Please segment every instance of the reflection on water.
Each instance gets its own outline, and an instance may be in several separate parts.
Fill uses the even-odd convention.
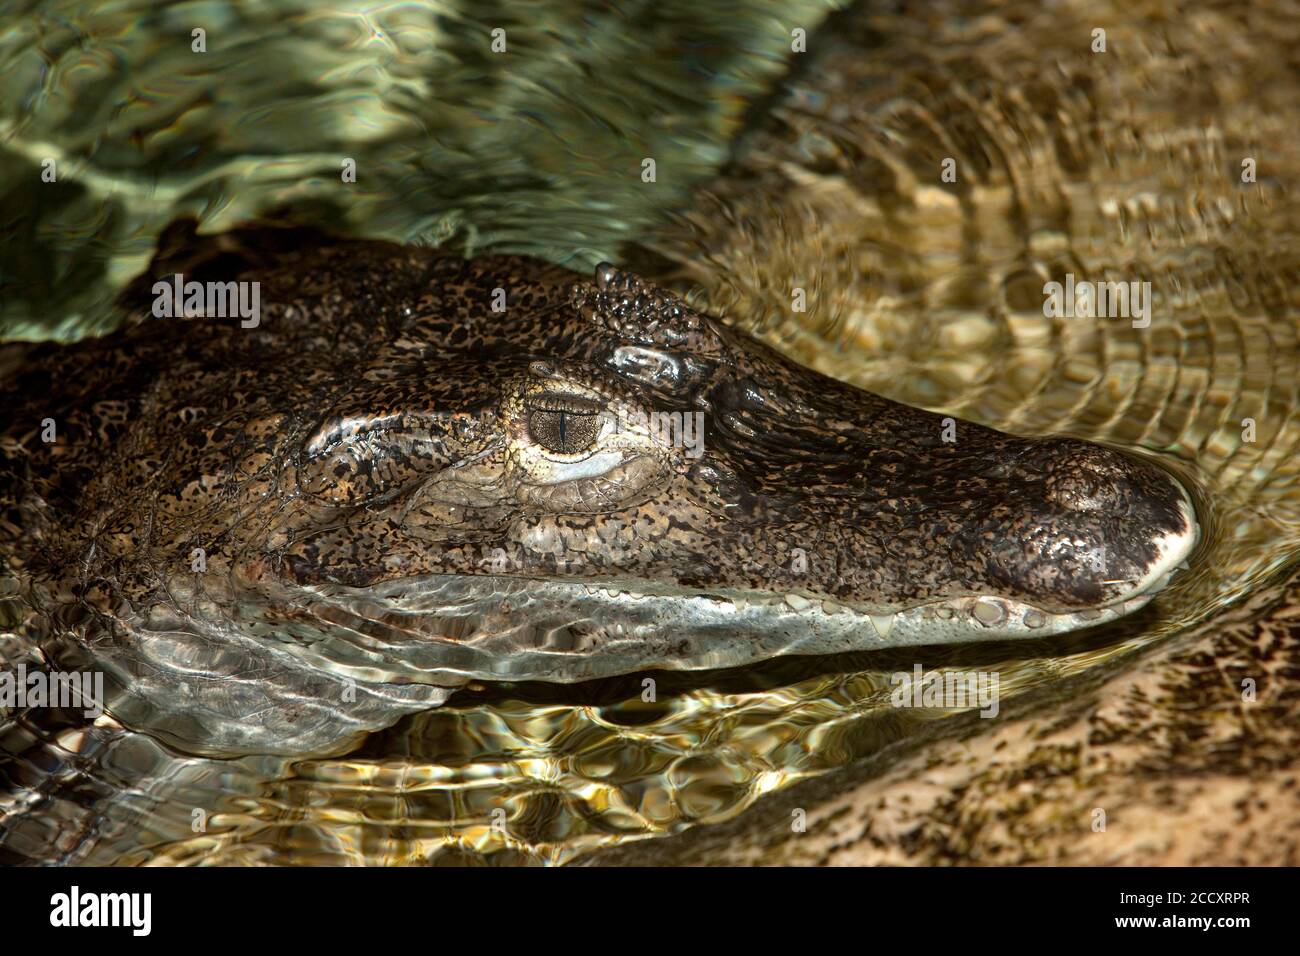
[[[584,260],[637,236],[620,257],[686,290],[808,364],[887,395],[1022,433],[1069,433],[1154,455],[1195,487],[1206,533],[1191,570],[1135,619],[1052,642],[966,646],[920,654],[925,668],[998,670],[1004,703],[1035,689],[1050,708],[1051,688],[1070,676],[1123,666],[1144,648],[1188,630],[1294,562],[1300,539],[1298,398],[1300,110],[1300,13],[1294,4],[1253,12],[1244,5],[948,3],[850,11],[812,40],[787,92],[751,112],[730,164],[688,198],[686,189],[719,162],[747,95],[770,73],[793,23],[757,5],[733,20],[734,56],[706,50],[717,70],[706,98],[666,65],[654,34],[596,25],[573,4],[563,23],[600,46],[577,61],[532,20],[537,56],[483,80],[487,57],[463,65],[462,85],[429,85],[450,37],[487,29],[455,16],[402,44],[405,4],[371,17],[302,14],[295,29],[244,37],[272,53],[306,36],[317,56],[294,64],[316,83],[262,94],[263,108],[250,114],[223,109],[230,87],[204,98],[162,71],[132,99],[130,124],[85,107],[113,144],[60,227],[57,209],[40,208],[43,235],[75,261],[95,237],[102,267],[86,288],[138,269],[150,234],[173,208],[203,209],[222,227],[273,200],[323,202],[335,152],[365,148],[375,178],[346,201],[346,223],[378,234],[530,249],[560,260]],[[499,686],[474,689],[337,754],[310,759],[186,757],[104,720],[94,733],[45,729],[58,742],[8,768],[28,813],[9,815],[8,852],[97,863],[564,862],[601,847],[731,818],[766,794],[963,720],[962,712],[891,707],[889,675],[918,662],[912,651],[776,662],[739,672],[659,676],[657,703],[642,702],[640,676],[573,687]],[[1120,320],[1044,319],[1042,285],[1065,276],[1151,281],[1156,300],[1149,329]],[[651,199],[637,179],[641,155],[676,156],[691,172]],[[12,125],[3,150],[32,163],[59,126]],[[433,177],[411,158],[432,140],[451,156]],[[641,68],[612,75],[583,65],[622,54]],[[142,32],[118,37],[124,55],[150,63]],[[151,161],[132,165],[126,145],[137,127]],[[791,312],[793,288],[807,289],[809,312]],[[70,298],[65,313],[90,326],[96,321]],[[1242,159],[1256,159],[1257,182],[1241,182]],[[1106,28],[1106,53],[1092,53],[1094,27]],[[956,159],[956,182],[940,180],[944,159]],[[102,53],[78,69],[115,69]],[[645,14],[667,31],[671,9]],[[525,142],[522,127],[554,134]]]
[[[193,214],[213,233],[276,208],[291,207],[297,219],[360,235],[453,246],[464,252],[515,251],[590,267],[630,237],[643,234],[662,208],[683,202],[690,185],[717,167],[744,108],[783,68],[790,20],[815,24],[827,4],[812,0],[620,5],[620,14],[599,0],[481,2],[477,0],[355,3],[282,0],[272,3],[57,0],[4,5],[0,27],[0,328],[23,338],[74,337],[114,325],[111,293],[146,266],[158,233],[174,218]],[[640,180],[644,157],[659,161],[653,189]],[[355,182],[341,183],[344,160],[355,162]],[[492,51],[493,29],[505,30],[505,51]],[[46,162],[53,160],[58,179],[41,182]],[[204,53],[194,52],[196,28],[204,30]]]

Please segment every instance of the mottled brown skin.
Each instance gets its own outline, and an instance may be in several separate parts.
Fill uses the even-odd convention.
[[[167,233],[152,269],[124,297],[135,321],[114,335],[72,346],[45,345],[27,350],[2,399],[9,409],[1,482],[10,561],[103,612],[127,595],[134,605],[160,599],[168,578],[187,573],[194,548],[204,548],[209,568],[255,582],[267,576],[360,586],[427,573],[485,574],[485,556],[499,548],[510,557],[509,573],[533,577],[620,578],[698,589],[736,587],[801,592],[847,604],[895,607],[961,594],[1000,594],[1055,611],[1103,604],[1147,571],[1156,535],[1182,528],[1173,483],[1151,465],[1082,441],[1016,438],[960,421],[950,442],[941,417],[886,400],[810,371],[630,275],[606,269],[594,280],[523,257],[489,257],[469,262],[427,249],[333,239],[307,230],[252,229],[201,239],[183,222]],[[703,413],[703,455],[632,434],[608,471],[553,483],[551,456],[533,437],[538,392],[584,393],[610,409]],[[153,280],[177,272],[190,279],[260,280],[263,312],[258,328],[241,329],[238,319],[155,319],[148,314]],[[792,570],[794,548],[807,552],[807,574]],[[56,443],[39,439],[46,418],[58,425]],[[505,290],[505,312],[491,309],[496,289]]]

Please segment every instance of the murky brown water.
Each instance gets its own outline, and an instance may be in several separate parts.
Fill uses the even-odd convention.
[[[1196,487],[1207,534],[1191,570],[1136,619],[1053,643],[971,646],[920,655],[924,667],[998,670],[1004,702],[1095,668],[1124,666],[1137,652],[1203,622],[1293,565],[1300,546],[1300,384],[1300,136],[1300,5],[933,2],[844,13],[810,42],[785,94],[760,102],[758,72],[742,69],[754,107],[723,173],[681,193],[656,224],[645,221],[646,199],[615,191],[616,217],[643,241],[623,245],[621,256],[819,369],[895,398],[1021,433],[1068,433],[1156,455]],[[348,753],[305,760],[186,758],[141,735],[104,729],[93,781],[56,793],[10,845],[56,841],[55,859],[107,863],[565,862],[600,848],[730,819],[769,793],[851,763],[962,713],[889,706],[889,675],[918,661],[915,651],[785,661],[739,672],[660,676],[658,703],[642,703],[638,677],[575,687],[485,687],[371,737]],[[1043,283],[1084,278],[1150,282],[1155,296],[1149,328],[1121,319],[1044,318]],[[750,41],[766,71],[795,24],[753,16]],[[623,234],[612,228],[569,255],[618,246]],[[623,132],[635,125],[626,97],[608,108]],[[516,204],[509,218],[478,210],[480,229],[523,219]],[[573,228],[551,224],[545,244],[562,245]],[[793,289],[806,290],[808,312],[792,311]],[[1106,29],[1106,52],[1092,52],[1094,28]],[[941,180],[944,159],[955,159],[956,182]],[[1244,159],[1256,161],[1256,182],[1242,182]],[[194,810],[202,810],[207,831],[194,833]],[[736,131],[734,120],[714,128],[715,138]]]

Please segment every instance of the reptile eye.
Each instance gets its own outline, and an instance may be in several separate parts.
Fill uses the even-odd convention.
[[[600,436],[604,406],[601,402],[575,395],[548,391],[530,397],[526,404],[528,409],[528,430],[530,439],[550,453],[561,455],[576,455],[591,450]]]
[[[599,435],[601,420],[598,414],[534,408],[529,412],[528,427],[530,437],[545,449],[556,454],[570,455],[582,453],[594,445]]]

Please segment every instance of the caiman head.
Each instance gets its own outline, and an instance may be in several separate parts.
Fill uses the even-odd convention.
[[[3,448],[18,510],[4,527],[25,529],[10,566],[45,582],[31,591],[123,689],[114,713],[211,752],[312,748],[438,701],[469,679],[574,681],[653,668],[722,668],[769,657],[1058,634],[1117,617],[1145,605],[1189,554],[1199,536],[1191,502],[1178,482],[1149,462],[1080,440],[1020,438],[902,405],[813,372],[633,275],[602,264],[591,279],[533,260],[499,255],[467,261],[393,243],[307,240],[269,254],[256,230],[206,240],[182,235],[205,252],[191,264],[160,259],[125,298],[141,315],[140,289],[184,271],[186,281],[260,282],[260,320],[139,318],[128,330],[74,348],[41,347],[8,393],[19,405]],[[43,422],[58,421],[60,439],[47,445],[35,437]]]
[[[316,300],[288,305],[232,352],[230,373],[212,381],[220,414],[201,396],[182,400],[216,429],[166,467],[153,516],[155,542],[169,517],[191,516],[170,544],[178,563],[196,546],[207,547],[245,586],[294,588],[292,603],[360,633],[383,634],[385,653],[406,653],[414,634],[445,649],[440,664],[479,677],[573,680],[652,667],[724,667],[783,653],[825,653],[899,645],[1047,636],[1111,619],[1143,606],[1188,556],[1198,536],[1193,508],[1180,484],[1154,465],[1081,440],[1019,438],[898,404],[809,370],[633,275],[602,264],[592,279],[506,257],[464,262],[386,246],[385,254],[329,254],[294,271],[352,275],[350,311],[329,332],[277,337],[275,325],[301,324]]]
[[[401,682],[446,673],[465,678],[576,680],[655,667],[726,667],[777,655],[1054,635],[1120,616],[1147,603],[1195,546],[1198,525],[1183,487],[1153,463],[1070,438],[1018,438],[895,403],[812,371],[631,274],[603,264],[591,278],[511,255],[467,261],[380,242],[329,242],[288,251],[236,272],[240,281],[260,281],[264,314],[254,329],[233,320],[147,319],[82,351],[83,392],[99,401],[70,415],[70,432],[114,438],[76,465],[32,462],[31,472],[57,473],[77,519],[61,550],[92,604],[156,636],[184,632],[197,618],[226,622],[207,636],[260,626],[282,646]]]

